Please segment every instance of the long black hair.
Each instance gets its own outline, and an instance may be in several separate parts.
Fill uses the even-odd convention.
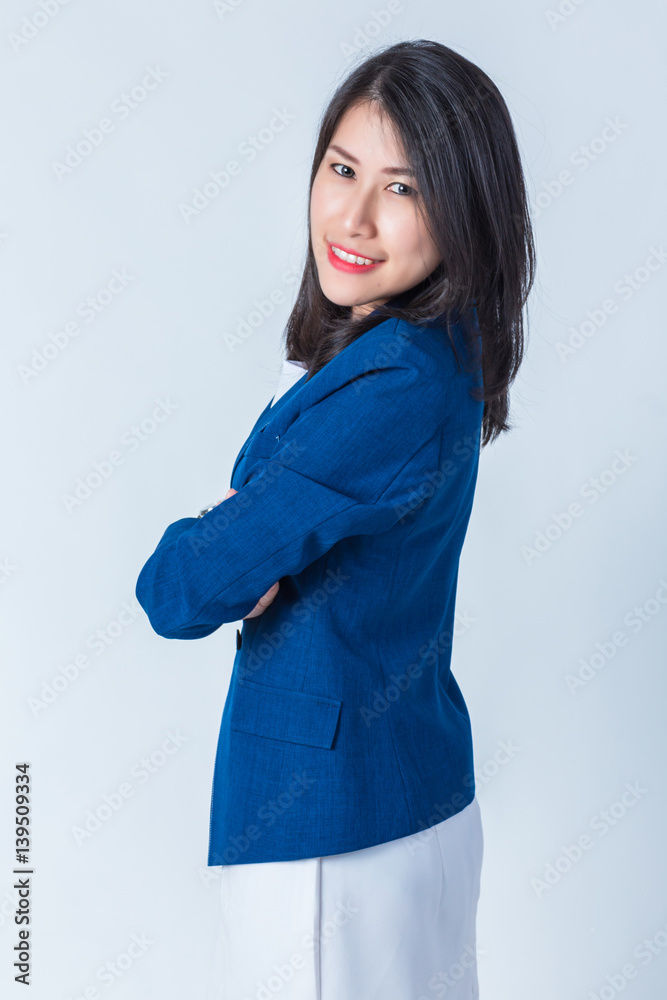
[[[451,339],[449,320],[476,312],[482,347],[483,390],[476,397],[484,400],[481,444],[486,445],[512,426],[509,422],[509,386],[516,376],[524,354],[523,309],[534,280],[535,252],[520,154],[509,111],[496,85],[479,67],[437,41],[402,41],[375,53],[354,70],[336,90],[322,116],[311,171],[309,197],[317,171],[343,114],[354,106],[371,105],[390,120],[413,170],[425,221],[443,260],[426,279],[359,319],[353,319],[351,307],[337,305],[325,297],[319,281],[308,222],[308,249],[299,291],[284,333],[285,357],[307,362],[309,379],[351,342],[386,318],[395,317],[416,324],[443,322]]]

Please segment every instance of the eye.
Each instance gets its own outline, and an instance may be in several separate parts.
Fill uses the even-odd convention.
[[[346,164],[338,163],[334,163],[330,165],[334,171],[340,176],[348,178],[354,175],[354,170]],[[388,186],[391,187],[398,186],[404,189],[402,192],[395,192],[403,197],[410,195],[414,195],[417,193],[415,189],[401,182],[394,182]],[[344,170],[350,171],[350,173],[343,174],[336,169],[340,167]]]
[[[408,194],[412,194],[416,193],[415,189],[401,182],[393,182],[393,184],[389,187],[397,185],[405,189]],[[405,192],[401,193],[405,195]]]
[[[339,174],[339,176],[344,176],[349,178],[350,174],[340,174],[336,168],[341,167],[346,170],[350,170],[353,175],[354,173],[352,168],[344,164],[339,163],[335,163],[331,165],[335,172]]]

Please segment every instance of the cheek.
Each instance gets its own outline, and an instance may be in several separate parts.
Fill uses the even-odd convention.
[[[441,260],[441,256],[437,248],[429,238],[423,253],[423,258],[426,264],[422,265],[425,275],[430,274],[437,266]]]
[[[336,220],[345,210],[344,196],[339,187],[333,183],[325,176],[314,181],[311,196],[311,218],[317,218],[321,223],[325,224],[332,220]]]
[[[392,257],[395,269],[406,279],[410,279],[417,275],[423,268],[422,262],[424,253],[418,239],[413,230],[409,229],[402,233],[398,233],[392,243],[394,250]]]
[[[394,246],[401,249],[400,257],[402,269],[407,273],[421,277],[432,271],[438,263],[440,255],[426,229],[416,223],[414,219],[410,219],[403,228],[401,233],[397,235]]]
[[[425,265],[430,273],[437,265],[441,259],[440,250],[434,242],[424,221],[420,219],[418,228],[419,234],[420,256],[425,261]]]
[[[326,201],[323,190],[323,185],[318,177],[316,177],[312,188],[310,204],[310,211],[311,225],[317,225],[322,218],[324,208]]]

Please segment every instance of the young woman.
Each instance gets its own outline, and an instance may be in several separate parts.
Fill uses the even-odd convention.
[[[298,296],[286,327],[283,380],[237,456],[225,501],[170,524],[139,575],[136,593],[158,635],[193,640],[243,618],[220,729],[213,779],[208,865],[220,866],[222,911],[210,997],[231,1000],[409,1000],[478,997],[475,927],[483,844],[475,787],[470,718],[450,666],[458,564],[473,501],[480,449],[508,429],[508,390],[523,357],[523,309],[534,278],[534,250],[520,157],[508,110],[496,86],[479,68],[441,44],[424,40],[394,44],[363,62],[335,92],[321,123],[311,172],[307,258]]]

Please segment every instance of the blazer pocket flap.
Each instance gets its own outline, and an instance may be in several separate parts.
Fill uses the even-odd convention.
[[[236,686],[231,709],[230,726],[234,730],[285,741],[328,749],[332,746],[342,701],[306,692],[272,687],[249,680],[244,680]]]

